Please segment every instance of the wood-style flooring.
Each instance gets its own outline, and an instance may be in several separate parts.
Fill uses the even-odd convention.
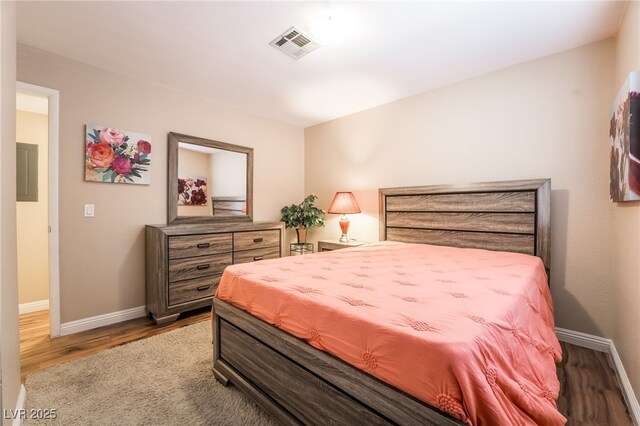
[[[565,343],[561,343],[563,351],[563,360],[557,367],[557,373],[561,386],[560,394],[558,400],[558,408],[569,420],[568,425],[601,425],[622,426],[633,425],[626,407],[611,359],[608,354]]]
[[[43,311],[20,315],[20,347],[23,383],[27,374],[58,364],[87,356],[116,346],[210,319],[210,308],[204,308],[181,316],[174,324],[157,328],[149,318],[141,318],[53,339],[49,338],[49,318],[48,311]],[[582,426],[591,425],[623,426],[632,425],[610,358],[607,354],[563,343],[563,362],[556,367],[561,386],[558,408],[569,420],[568,425]]]
[[[162,327],[155,326],[152,320],[145,317],[52,339],[49,335],[49,311],[42,311],[20,315],[20,343],[21,373],[23,384],[28,374],[42,369],[90,355],[124,344],[207,320],[211,319],[211,308],[209,307],[182,314],[177,321],[169,325]]]

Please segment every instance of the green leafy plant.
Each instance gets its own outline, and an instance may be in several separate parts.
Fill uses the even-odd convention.
[[[281,210],[281,219],[285,224],[287,228],[304,228],[309,229],[318,226],[324,226],[325,222],[325,212],[313,205],[318,196],[312,194],[306,197],[301,203],[283,207]]]

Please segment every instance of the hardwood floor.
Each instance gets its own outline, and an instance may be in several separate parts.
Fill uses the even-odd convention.
[[[162,327],[156,327],[151,319],[144,317],[116,324],[52,339],[49,336],[49,311],[42,311],[20,315],[20,341],[21,375],[23,384],[27,375],[33,372],[65,362],[84,357],[117,346],[210,319],[211,315],[211,308],[207,307],[183,314],[172,324]]]
[[[632,425],[610,358],[607,354],[565,343],[561,343],[563,351],[563,362],[557,366],[557,372],[561,387],[560,395],[558,399],[558,408],[569,420],[567,425]]]
[[[87,356],[116,346],[210,319],[210,307],[182,314],[174,324],[157,328],[149,318],[141,318],[54,339],[49,338],[49,320],[48,311],[20,315],[20,347],[23,383],[29,373],[58,364]],[[557,407],[569,419],[568,425],[582,426],[591,425],[607,425],[624,426],[632,424],[623,400],[621,391],[609,358],[607,354],[564,343],[562,344],[564,355],[562,363],[557,366],[557,373],[562,387]]]

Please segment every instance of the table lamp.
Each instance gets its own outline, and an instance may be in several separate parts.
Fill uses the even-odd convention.
[[[343,216],[340,221],[340,226],[342,234],[339,240],[341,242],[349,242],[347,235],[349,224],[349,220],[346,215],[356,213],[360,213],[361,211],[352,192],[337,192],[334,197],[328,210],[328,214],[342,214]]]

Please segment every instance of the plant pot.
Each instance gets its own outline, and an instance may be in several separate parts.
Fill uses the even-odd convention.
[[[306,243],[306,239],[308,230],[307,228],[296,228],[297,240],[298,244],[301,244]]]

